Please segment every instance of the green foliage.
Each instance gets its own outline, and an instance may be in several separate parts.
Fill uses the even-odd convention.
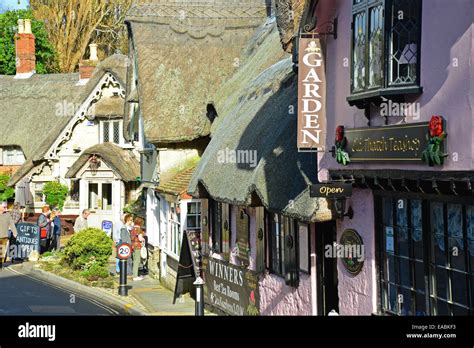
[[[75,234],[67,243],[64,249],[65,258],[68,265],[75,269],[86,270],[86,267],[90,267],[91,264],[95,263],[99,266],[105,266],[107,263],[109,258],[112,254],[112,246],[113,242],[102,230],[95,228],[87,228]]]
[[[18,10],[14,11],[8,11],[0,15],[0,74],[13,75],[16,73],[16,61],[15,34],[17,31],[17,23],[18,19],[32,19],[32,31],[35,36],[36,54],[36,71],[38,74],[53,73],[58,71],[57,57],[54,48],[50,42],[43,22],[34,19],[31,10]]]
[[[45,184],[43,189],[43,193],[45,196],[46,203],[52,207],[59,207],[59,209],[62,209],[69,191],[69,187],[58,182],[52,181]]]
[[[427,134],[428,146],[422,153],[422,160],[428,164],[429,166],[440,165],[444,164],[444,159],[449,155],[441,152],[441,146],[447,134],[443,132],[442,136],[436,137],[429,137]]]
[[[96,260],[92,260],[85,265],[84,269],[85,270],[81,272],[81,275],[89,280],[96,280],[100,278],[106,278],[110,275],[106,267],[102,265]]]
[[[0,177],[0,202],[7,201],[8,199],[13,197],[15,192],[14,188],[6,186],[10,178],[10,176],[5,174],[1,174]]]

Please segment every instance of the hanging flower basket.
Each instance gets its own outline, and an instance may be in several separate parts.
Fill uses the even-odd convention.
[[[422,160],[430,166],[438,165],[442,165],[444,162],[444,158],[448,156],[448,154],[443,153],[441,147],[445,138],[447,137],[447,133],[444,131],[445,123],[443,117],[438,115],[433,115],[428,125],[429,131],[426,136],[428,141],[428,145],[426,149],[422,152]]]
[[[336,128],[335,147],[337,148],[335,149],[334,158],[335,156],[337,162],[341,164],[346,165],[350,162],[350,158],[348,153],[345,150],[347,144],[347,140],[344,134],[344,126],[340,125]]]

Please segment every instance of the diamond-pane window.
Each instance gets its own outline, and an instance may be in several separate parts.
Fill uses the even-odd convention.
[[[120,122],[118,121],[114,122],[113,123],[113,141],[115,144],[119,144],[120,142]]]
[[[109,125],[110,123],[106,121],[107,122],[103,122],[103,142],[109,142],[110,140],[110,127]]]
[[[384,89],[394,87],[419,87],[419,58],[421,15],[421,0],[353,0],[352,21],[352,56],[351,89],[355,99],[364,98],[365,92],[375,92],[384,94]]]

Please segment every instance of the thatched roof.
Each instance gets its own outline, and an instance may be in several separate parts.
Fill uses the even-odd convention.
[[[156,190],[160,192],[176,195],[181,195],[186,194],[188,186],[190,182],[192,176],[195,170],[195,166],[190,167],[179,172],[175,175],[169,179],[160,183]]]
[[[140,175],[140,164],[133,154],[131,150],[124,149],[112,143],[104,143],[102,144],[95,145],[85,150],[68,171],[65,176],[67,178],[75,178],[76,175],[80,170],[89,160],[92,155],[96,155],[103,159],[112,170],[123,180],[127,182],[135,181]]]
[[[219,201],[237,205],[248,205],[254,202],[256,195],[262,204],[269,210],[291,216],[303,221],[326,221],[332,218],[324,200],[309,197],[309,185],[317,180],[316,162],[318,157],[313,153],[299,153],[296,145],[297,123],[297,88],[296,77],[292,71],[292,63],[289,56],[272,64],[274,52],[281,49],[278,35],[270,25],[260,33],[267,31],[267,35],[242,67],[238,77],[229,80],[221,89],[230,93],[226,102],[222,94],[219,99],[222,106],[218,113],[221,120],[212,135],[212,139],[196,169],[188,189],[189,193],[197,197],[209,196]],[[232,151],[250,151],[246,154],[256,154],[255,168],[251,163],[235,163],[228,153]],[[268,62],[266,69],[261,65],[262,61]],[[241,80],[239,76],[250,76]],[[259,75],[251,74],[260,71]]]
[[[112,97],[103,97],[89,109],[88,116],[86,116],[90,119],[96,118],[123,118],[124,112],[124,108],[125,100],[119,96],[114,96]]]
[[[156,144],[166,144],[190,141],[209,134],[211,124],[207,116],[207,105],[213,103],[212,95],[239,68],[241,50],[254,31],[264,20],[267,14],[264,0],[211,1],[185,2],[177,0],[152,0],[135,3],[131,8],[126,20],[131,29],[133,46],[137,61],[138,75],[138,93],[147,141]]]
[[[275,13],[280,33],[282,48],[288,52],[291,52],[293,46],[292,41],[293,37],[298,34],[298,30],[300,25],[301,20],[305,7],[310,0],[275,0]]]
[[[109,72],[115,75],[119,81],[125,79],[127,63],[127,57],[123,55],[114,55],[101,62],[97,67],[93,75],[85,85],[78,85],[79,73],[34,75],[28,79],[16,79],[12,76],[0,75],[0,108],[3,112],[1,117],[2,125],[0,129],[0,146],[19,146],[24,153],[26,160],[25,164],[16,172],[9,185],[13,185],[25,175],[41,160],[47,151],[73,117],[73,113],[69,111],[63,112],[68,106],[82,104],[99,82],[105,73]]]

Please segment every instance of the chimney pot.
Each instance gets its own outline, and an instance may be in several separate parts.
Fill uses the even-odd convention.
[[[25,19],[24,22],[24,33],[27,34],[32,34],[31,25],[31,19]]]
[[[90,51],[90,60],[96,61],[98,60],[97,53],[97,44],[91,44],[89,45]]]
[[[18,34],[23,34],[24,32],[24,20],[22,19],[18,19],[17,24],[18,22]]]

